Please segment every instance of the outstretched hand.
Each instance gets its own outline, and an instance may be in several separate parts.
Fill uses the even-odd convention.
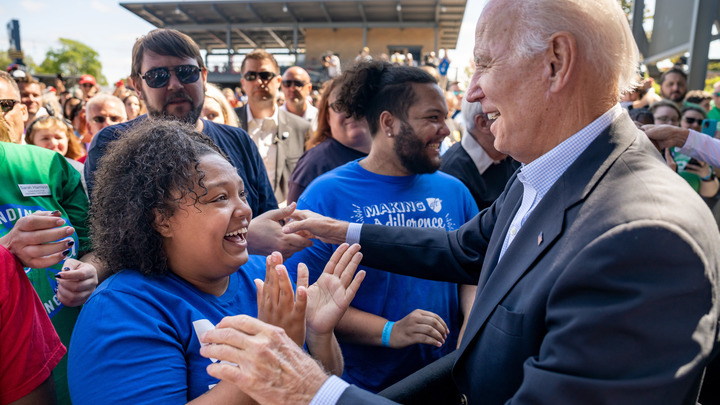
[[[208,374],[221,380],[233,383],[259,403],[266,404],[305,404],[309,403],[328,377],[317,362],[291,341],[282,329],[245,315],[224,318],[216,327],[200,336],[200,342],[208,344],[201,347],[200,352],[205,357],[217,359],[237,364],[216,362],[207,367]]]
[[[349,223],[320,215],[311,211],[303,210],[305,211],[299,211],[298,218],[293,218],[294,220],[285,224],[282,229],[285,234],[292,234],[302,232],[312,238],[318,239],[325,243],[334,244],[340,244],[345,242]]]
[[[248,246],[250,254],[268,255],[275,251],[280,252],[284,258],[289,258],[294,253],[312,245],[308,233],[289,233],[283,231],[282,226],[285,222],[291,219],[300,217],[302,212],[295,210],[297,204],[293,203],[286,207],[274,210],[268,211],[254,218],[250,223],[248,230]]]
[[[305,317],[307,302],[307,280],[303,286],[298,285],[297,294],[294,294],[287,270],[283,264],[283,256],[278,252],[274,252],[266,258],[266,269],[265,282],[256,278],[258,313],[258,319],[270,324],[283,328],[287,334],[298,346],[302,347],[305,341],[306,323]]]
[[[315,283],[308,287],[308,269],[302,262],[298,266],[298,290],[303,286],[307,287],[307,326],[310,332],[320,335],[332,333],[335,327],[351,303],[365,276],[365,271],[361,270],[353,277],[362,257],[360,251],[360,245],[354,244],[350,246],[344,242],[338,247],[325,267],[323,272]]]
[[[46,212],[40,211],[19,219],[9,233],[0,238],[0,244],[6,248],[17,257],[24,267],[39,268],[49,267],[63,260],[69,253],[74,243],[73,239],[65,239],[75,232],[74,228],[66,226],[66,221],[60,217],[60,211]]]

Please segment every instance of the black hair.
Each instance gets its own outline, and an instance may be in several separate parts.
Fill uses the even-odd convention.
[[[107,152],[99,161],[90,214],[90,230],[95,253],[113,273],[125,269],[134,269],[146,274],[164,274],[168,272],[167,257],[162,247],[163,238],[154,226],[157,217],[170,218],[180,207],[181,203],[186,196],[192,196],[195,204],[207,191],[203,183],[204,174],[199,168],[199,161],[202,156],[214,153],[228,159],[211,139],[189,126],[176,121],[148,119],[131,127],[122,137],[109,145]],[[195,191],[198,186],[206,192],[199,194]]]
[[[673,67],[662,74],[658,82],[661,86],[662,85],[668,75],[673,74],[677,74],[681,75],[687,82],[687,75],[682,69],[675,67]]]
[[[387,62],[373,61],[358,64],[349,70],[343,73],[341,80],[344,84],[340,89],[332,108],[359,119],[366,118],[372,137],[378,132],[380,115],[383,111],[387,111],[404,121],[407,120],[407,113],[409,109],[417,100],[412,83],[438,83],[434,77],[420,68],[407,66],[394,66]]]

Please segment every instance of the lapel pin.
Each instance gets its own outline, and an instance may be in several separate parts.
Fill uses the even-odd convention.
[[[538,234],[537,242],[538,246],[540,246],[543,240],[543,234],[541,231],[539,235]]]

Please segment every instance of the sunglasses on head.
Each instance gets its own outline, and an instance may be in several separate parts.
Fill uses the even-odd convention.
[[[297,80],[284,80],[281,82],[284,87],[288,88],[292,86],[295,86],[296,88],[300,88],[305,86],[307,84],[303,81]]]
[[[151,69],[141,76],[149,87],[154,88],[158,88],[165,87],[169,82],[171,76],[170,71],[172,70],[180,82],[184,84],[190,84],[195,82],[199,79],[201,70],[198,66],[192,65],[180,65],[172,68],[166,67],[160,67]]]
[[[704,119],[688,117],[684,117],[683,120],[688,124],[692,125],[698,123],[696,124],[701,124],[703,120]]]
[[[3,113],[6,113],[12,110],[16,104],[20,103],[20,101],[19,100],[9,99],[1,99],[0,102],[0,106],[2,110]]]
[[[255,81],[258,77],[263,81],[268,81],[275,77],[277,75],[274,73],[265,71],[261,72],[247,71],[243,76],[245,80],[251,81]]]

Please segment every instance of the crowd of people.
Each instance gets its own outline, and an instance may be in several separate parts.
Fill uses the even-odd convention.
[[[447,80],[448,58],[426,54],[418,64],[410,54],[374,57],[363,47],[352,66],[343,66],[331,51],[321,57],[328,79],[318,88],[300,65],[282,69],[272,54],[260,48],[245,55],[237,90],[207,83],[207,69],[197,44],[178,30],[159,28],[138,38],[132,50],[130,75],[108,93],[87,73],[70,89],[60,75],[50,89],[16,65],[0,75],[0,403],[236,403],[240,404],[519,403],[719,403],[720,234],[711,212],[720,191],[720,139],[715,138],[720,112],[720,82],[711,93],[687,90],[687,73],[679,66],[662,73],[656,95],[652,79],[637,80],[638,53],[624,15],[615,0],[489,0],[476,26],[475,72],[468,84]]]

